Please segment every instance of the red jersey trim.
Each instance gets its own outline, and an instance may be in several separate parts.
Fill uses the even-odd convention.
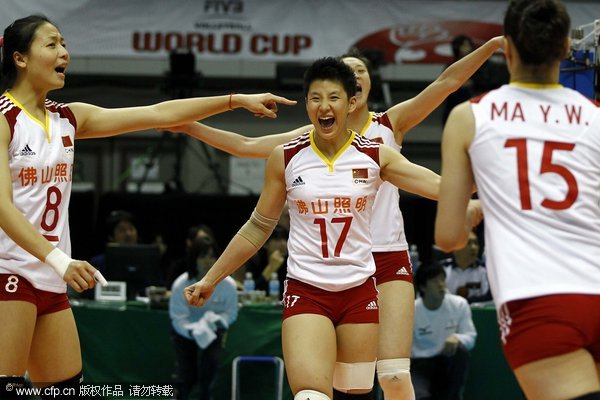
[[[354,140],[351,145],[355,147],[358,151],[365,154],[371,158],[380,166],[379,153],[380,144],[367,138],[362,136],[356,135]]]
[[[386,112],[382,113],[373,113],[373,116],[372,121],[380,124],[388,128],[393,132],[393,128],[390,120],[389,117]]]
[[[21,110],[7,97],[3,95],[4,96],[0,96],[0,110],[7,120],[10,130],[10,140],[12,141],[14,134],[14,128],[16,123],[16,119]]]
[[[52,112],[58,113],[60,117],[68,119],[69,123],[74,127],[75,131],[77,130],[77,122],[75,117],[73,113],[67,105],[62,103],[58,103],[47,99],[45,103],[47,109]]]
[[[285,163],[284,167],[286,168],[293,157],[297,154],[303,149],[310,146],[310,135],[309,137],[310,132],[307,132],[285,144],[284,145],[284,159]]]

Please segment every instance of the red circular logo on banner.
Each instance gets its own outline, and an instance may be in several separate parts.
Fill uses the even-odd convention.
[[[426,63],[445,64],[453,61],[451,42],[454,37],[461,35],[469,36],[477,47],[489,39],[503,34],[502,24],[471,21],[432,21],[391,27],[368,35],[358,40],[353,46],[362,49],[371,49],[384,51],[384,63]]]

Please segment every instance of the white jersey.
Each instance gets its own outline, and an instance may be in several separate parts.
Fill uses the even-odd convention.
[[[74,154],[74,137],[76,124],[74,115],[66,105],[46,100],[46,121],[40,121],[31,115],[9,94],[5,93],[0,99],[0,109],[7,120],[11,131],[11,140],[9,146],[9,163],[11,175],[13,203],[45,238],[68,255],[71,251],[68,220],[68,209],[70,197]],[[35,287],[41,290],[59,293],[66,292],[66,284],[50,266],[42,262],[19,246],[8,236],[0,230],[0,273],[18,274],[24,277]]]
[[[389,182],[383,182],[377,194],[375,199],[371,224],[371,232],[374,252],[397,251],[408,250],[408,244],[405,235],[403,217],[399,205],[400,198],[398,188]],[[396,141],[392,127],[388,117],[386,113],[370,113],[371,115],[367,123],[359,133],[370,140],[385,144],[400,152],[401,148]]]
[[[600,109],[594,103],[577,92],[558,85],[539,87],[512,85],[504,86],[472,101],[471,107],[474,114],[476,131],[469,152],[479,196],[481,200],[485,218],[486,261],[491,289],[497,306],[512,300],[552,294],[569,293],[600,294]]]
[[[415,304],[412,351],[411,358],[428,358],[441,355],[442,350],[446,339],[451,335],[455,335],[467,350],[473,349],[476,341],[477,333],[472,318],[470,306],[465,299],[459,296],[447,293],[440,307],[434,310],[428,309],[423,303],[423,299],[420,297],[415,300]]]
[[[289,277],[329,291],[340,291],[363,284],[376,270],[372,254],[370,227],[371,214],[376,192],[380,184],[379,144],[368,140],[353,132],[348,140],[331,162],[318,150],[313,141],[313,130],[300,136],[284,146],[285,162],[285,176],[290,218],[290,233],[288,241],[287,273]]]

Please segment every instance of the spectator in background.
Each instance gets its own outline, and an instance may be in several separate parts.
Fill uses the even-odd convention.
[[[170,288],[176,279],[182,274],[188,270],[188,254],[194,241],[202,232],[206,232],[210,237],[214,238],[214,232],[208,225],[198,224],[200,225],[195,225],[189,228],[185,241],[185,255],[171,262],[165,274],[165,287]],[[214,248],[216,253],[220,253],[220,250],[215,241]]]
[[[492,299],[487,276],[487,272],[483,263],[478,257],[480,248],[478,238],[475,232],[471,232],[466,246],[460,249],[454,251],[452,257],[444,261],[444,268],[447,276],[446,283],[449,292],[465,298],[469,303],[487,301]]]
[[[466,299],[446,292],[446,275],[444,270],[438,263],[422,265],[416,272],[415,283],[420,296],[415,302],[414,327],[411,366],[412,381],[417,400],[434,400],[439,399],[450,400],[461,399],[468,371],[469,352],[474,346],[477,334],[471,316],[471,311]]]
[[[190,229],[190,233],[195,232],[195,237],[188,240],[185,264],[187,269],[174,282],[171,288],[172,293],[169,303],[169,313],[173,330],[172,337],[175,349],[176,365],[177,399],[184,400],[190,398],[208,400],[213,398],[211,391],[216,380],[225,336],[228,329],[236,320],[238,311],[238,300],[235,282],[230,276],[216,286],[213,295],[202,308],[193,307],[188,304],[184,296],[184,288],[192,284],[205,275],[216,259],[217,254],[216,245],[212,232],[208,227],[201,225]],[[196,396],[190,397],[195,384],[198,384],[200,393]]]
[[[134,215],[127,211],[123,210],[114,210],[109,215],[105,223],[107,235],[107,244],[123,244],[127,245],[136,244],[139,242],[138,230],[135,224],[135,219]],[[104,274],[106,273],[105,253],[103,252],[90,258],[89,262]]]
[[[256,285],[256,290],[263,290],[268,293],[268,288],[269,282],[273,273],[277,274],[280,283],[280,287],[283,288],[287,272],[287,250],[288,230],[279,223],[267,241],[255,256],[250,259],[246,265],[246,271],[251,271]]]

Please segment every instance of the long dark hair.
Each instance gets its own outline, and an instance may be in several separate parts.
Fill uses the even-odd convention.
[[[570,18],[563,3],[557,0],[511,0],[504,19],[504,32],[506,36],[511,38],[516,47],[522,62],[526,65],[539,65],[551,63],[562,59],[566,56],[564,44],[569,34],[570,26]]]
[[[12,55],[16,52],[24,54],[28,52],[33,41],[35,34],[40,26],[47,23],[54,25],[48,18],[42,15],[30,15],[30,16],[16,20],[4,30],[3,42],[1,54],[1,67],[0,94],[13,86],[17,77],[17,69]]]

